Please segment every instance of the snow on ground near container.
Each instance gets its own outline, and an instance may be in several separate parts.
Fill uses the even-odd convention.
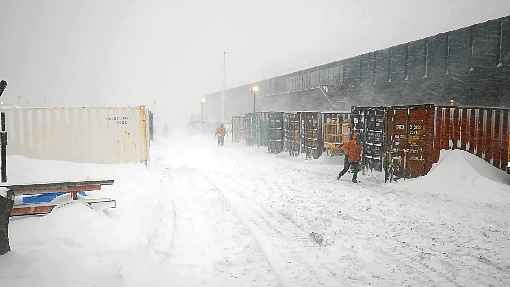
[[[401,286],[506,286],[510,285],[510,177],[475,157],[461,151],[443,152],[440,161],[426,177],[385,185],[379,174],[360,175],[361,184],[352,185],[348,174],[338,182],[335,177],[341,167],[341,158],[313,160],[268,154],[261,148],[230,144],[218,149],[211,138],[191,137],[178,142],[161,143],[153,148],[151,165],[97,165],[33,160],[17,157],[9,158],[10,182],[80,179],[115,178],[115,185],[97,193],[117,199],[118,209],[100,211],[77,205],[67,205],[44,217],[13,219],[10,226],[11,244],[14,251],[0,258],[0,282],[2,286],[132,286]]]

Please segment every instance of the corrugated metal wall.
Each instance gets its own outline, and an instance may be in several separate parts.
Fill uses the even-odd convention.
[[[503,170],[507,170],[509,154],[508,146],[509,138],[509,129],[510,109],[483,107],[440,107],[435,107],[435,117],[436,121],[435,126],[434,157],[437,161],[441,149],[459,149],[467,151],[483,159],[494,166]]]
[[[226,90],[225,116],[240,115],[253,110],[253,98],[249,88],[255,85],[259,86],[256,103],[256,111],[341,110],[351,106],[379,106],[425,104],[448,105],[452,98],[456,105],[506,107],[510,109],[510,16],[497,19],[376,51],[277,77]],[[207,95],[207,116],[211,119],[220,119],[221,92]],[[318,84],[327,86],[327,91],[323,93],[318,88]]]
[[[47,108],[22,108],[10,107],[0,108],[0,110],[6,113],[8,138],[8,155],[21,155],[33,158],[82,162],[108,163],[139,162],[147,161],[149,157],[149,141],[148,110],[143,106],[137,107],[117,107],[113,108],[105,107]]]

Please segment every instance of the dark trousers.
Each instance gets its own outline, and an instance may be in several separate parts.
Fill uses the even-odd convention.
[[[224,136],[218,136],[218,145],[223,146],[224,144]]]
[[[338,178],[342,177],[344,174],[348,172],[351,167],[352,167],[352,171],[353,175],[352,180],[353,182],[357,181],[357,174],[359,171],[359,162],[357,161],[350,161],[347,156],[345,156],[344,165],[344,166],[343,170],[339,172]]]

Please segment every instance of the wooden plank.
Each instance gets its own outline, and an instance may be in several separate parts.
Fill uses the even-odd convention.
[[[42,186],[34,187],[22,187],[13,189],[15,195],[31,195],[45,193],[63,192],[66,193],[74,193],[88,191],[92,191],[101,190],[101,185],[82,185],[74,186],[56,185],[52,185],[47,187]]]
[[[114,180],[96,180],[92,181],[88,180],[86,181],[81,181],[63,182],[59,182],[39,183],[24,184],[16,185],[0,185],[0,187],[13,188],[31,186],[38,186],[59,185],[84,185],[93,184],[108,185],[112,185],[114,184]]]
[[[58,204],[44,204],[22,205],[18,205],[13,207],[11,211],[11,216],[18,216],[41,215],[46,215],[50,213],[55,207],[60,206],[64,206],[70,204],[82,203],[92,208],[102,207],[103,208],[116,208],[116,201],[109,198],[87,198],[83,199],[75,200],[57,205]]]
[[[48,205],[30,205],[14,206],[11,211],[11,216],[15,216],[34,215],[44,215],[49,213],[58,205],[52,204]]]
[[[11,191],[16,195],[29,195],[45,193],[62,192],[69,193],[85,191],[89,191],[100,190],[102,185],[111,185],[115,182],[112,180],[106,180],[102,181],[93,181],[71,182],[47,183],[43,183],[19,185],[2,186],[7,188]]]

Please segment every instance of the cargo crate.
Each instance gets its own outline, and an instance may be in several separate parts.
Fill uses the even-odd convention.
[[[244,116],[244,122],[245,134],[244,132],[245,138],[245,143],[248,145],[254,145],[256,142],[256,137],[255,133],[256,129],[255,124],[255,118],[253,113],[249,113]]]
[[[400,178],[412,178],[425,175],[431,169],[433,161],[434,115],[435,109],[433,105],[419,105],[415,106],[390,107],[386,110],[386,140],[385,144],[386,148],[386,179],[391,181]]]
[[[244,116],[233,116],[232,119],[232,142],[235,143],[239,143],[244,140],[245,136],[245,121]]]
[[[4,106],[0,110],[7,118],[6,129],[9,134],[9,147],[7,151],[9,155],[19,155],[31,158],[80,162],[107,163],[143,162],[149,161],[150,137],[150,130],[151,126],[149,109],[144,106],[128,107],[10,107]]]
[[[510,109],[489,107],[471,107],[449,106],[435,106],[435,113],[434,145],[433,150],[434,156],[434,160],[438,161],[440,150],[445,149],[461,149],[478,156],[499,169],[505,170],[509,172],[508,166],[509,158],[509,115]]]
[[[270,112],[269,115],[269,140],[268,151],[271,153],[279,153],[283,151],[284,145],[284,121],[283,112]]]
[[[269,144],[269,133],[270,135],[269,126],[269,112],[257,112],[256,115],[255,126],[255,136],[256,144],[259,146],[268,146]]]
[[[341,144],[349,139],[351,130],[350,113],[346,112],[326,112],[322,114],[324,149],[327,155],[332,156],[336,156],[342,154]]]
[[[322,127],[321,114],[318,112],[299,112],[300,116],[301,124],[301,151],[306,154],[306,158],[312,158],[316,159],[320,157],[323,151]]]
[[[362,155],[361,165],[363,169],[367,169],[379,171],[383,171],[384,156],[385,128],[386,113],[388,108],[384,107],[352,107],[351,116],[352,132],[356,134],[359,142],[362,146],[363,150]]]
[[[300,143],[301,135],[301,128],[300,115],[297,113],[283,113],[284,129],[284,148],[287,153],[288,151],[290,156],[296,156],[300,154],[301,148],[301,141]]]

